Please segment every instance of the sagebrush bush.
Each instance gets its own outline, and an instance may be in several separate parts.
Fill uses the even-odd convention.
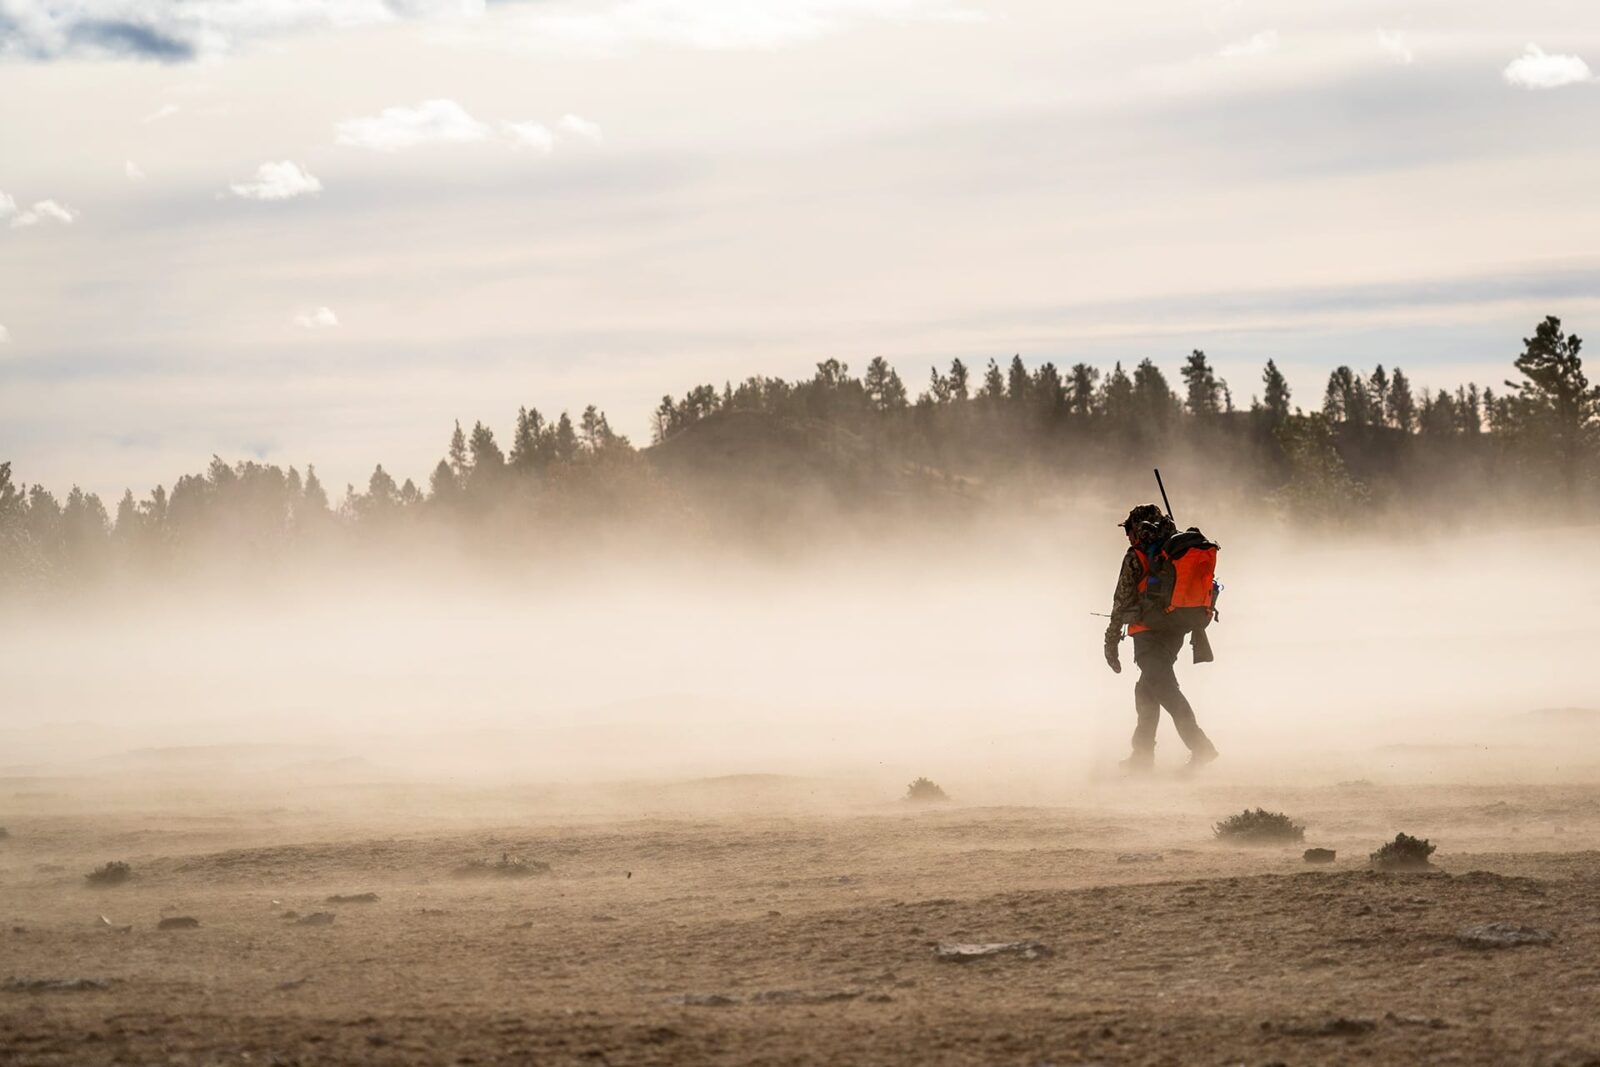
[[[1304,840],[1305,827],[1292,821],[1286,814],[1279,812],[1269,812],[1259,807],[1253,811],[1248,809],[1214,824],[1214,834],[1217,839],[1234,843],[1267,844],[1299,842]]]
[[[110,861],[85,875],[86,881],[91,885],[101,887],[119,885],[128,881],[132,876],[131,868],[127,863],[120,861]]]
[[[525,877],[550,873],[550,864],[541,861],[521,859],[504,852],[498,861],[492,862],[486,859],[472,859],[456,868],[455,874],[460,877]]]
[[[1431,867],[1430,857],[1438,848],[1428,840],[1414,837],[1401,832],[1393,841],[1384,844],[1370,855],[1370,863],[1374,868],[1382,870],[1419,870]]]
[[[922,776],[909,783],[904,800],[918,802],[927,802],[946,801],[950,799],[943,789],[929,778]]]

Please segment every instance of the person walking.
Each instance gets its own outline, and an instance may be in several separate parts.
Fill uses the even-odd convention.
[[[1133,689],[1137,723],[1132,738],[1132,752],[1120,765],[1132,774],[1152,771],[1157,730],[1161,709],[1165,707],[1190,754],[1187,768],[1195,769],[1218,759],[1218,751],[1198,723],[1192,707],[1179,686],[1174,667],[1187,630],[1152,628],[1142,622],[1142,597],[1150,582],[1157,551],[1176,533],[1175,524],[1153,503],[1133,508],[1121,525],[1129,545],[1121,563],[1104,644],[1105,660],[1115,673],[1122,673],[1119,648],[1125,625],[1133,641],[1134,662],[1141,674]],[[1210,659],[1209,644],[1202,645],[1203,630],[1196,630],[1197,662]]]

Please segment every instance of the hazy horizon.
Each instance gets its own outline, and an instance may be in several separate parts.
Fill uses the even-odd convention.
[[[157,11],[101,0],[62,5],[13,0],[0,8],[0,94],[26,103],[0,116],[0,452],[27,482],[138,494],[219,456],[318,466],[330,487],[362,481],[375,463],[420,481],[440,456],[452,419],[488,421],[503,435],[521,403],[551,412],[597,404],[638,443],[662,394],[756,374],[798,378],[829,356],[859,368],[882,354],[919,390],[930,365],[1023,355],[1030,363],[1154,359],[1168,370],[1199,346],[1246,404],[1270,356],[1308,407],[1334,364],[1403,366],[1419,386],[1499,382],[1532,322],[1553,313],[1584,334],[1600,308],[1599,147],[1579,134],[1600,112],[1600,25],[1563,4],[1344,4],[1335,9],[1169,3],[1116,13],[1027,0],[811,0],[796,4],[647,1],[248,7],[210,3]]]

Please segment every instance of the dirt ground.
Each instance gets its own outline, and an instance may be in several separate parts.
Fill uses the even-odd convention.
[[[1031,807],[909,806],[871,784],[756,776],[628,788],[557,791],[369,785],[253,793],[184,786],[122,794],[85,782],[0,780],[0,1061],[7,1064],[708,1063],[1304,1064],[1322,1062],[1600,1064],[1600,786],[1244,786],[1175,781],[1093,787],[1064,805]],[[1211,840],[1213,820],[1260,803],[1308,824],[1304,845],[1241,849]],[[1381,874],[1366,870],[1369,851],[1401,830],[1436,841],[1435,873]],[[1485,950],[1461,942],[1462,930],[1497,921],[1553,931],[1554,942]],[[937,956],[940,944],[1038,941],[1046,953],[950,962]],[[132,865],[127,884],[93,889],[83,875],[109,859]],[[1308,868],[1300,854],[1308,844],[1338,849],[1333,866]],[[159,920],[185,916],[199,927],[161,930]],[[320,911],[335,917],[321,925],[296,920]]]

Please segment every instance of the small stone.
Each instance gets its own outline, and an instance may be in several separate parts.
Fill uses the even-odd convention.
[[[174,916],[160,919],[157,925],[158,930],[186,929],[195,929],[201,925],[198,919],[187,916]]]
[[[47,992],[80,992],[103,991],[110,989],[110,981],[83,978],[67,979],[27,979],[14,977],[6,980],[0,988],[10,992],[42,993]]]
[[[1130,864],[1160,862],[1164,862],[1164,855],[1158,852],[1134,852],[1119,854],[1116,858],[1117,864]]]
[[[1458,933],[1457,940],[1468,947],[1484,949],[1502,948],[1536,944],[1549,944],[1557,939],[1554,932],[1533,927],[1504,922],[1495,922],[1465,929]]]
[[[316,912],[301,917],[294,921],[294,925],[309,926],[322,926],[334,924],[335,918],[334,913],[324,912]]]
[[[673,1003],[689,1006],[716,1007],[732,1006],[738,1003],[736,999],[720,994],[685,994],[671,999]]]
[[[326,903],[338,904],[371,903],[377,902],[380,898],[374,891],[347,895],[334,894],[324,899]]]
[[[1336,861],[1336,850],[1323,848],[1309,848],[1303,852],[1303,860],[1309,864],[1330,864]]]
[[[1050,949],[1037,940],[1028,940],[1008,943],[950,943],[938,945],[935,950],[935,957],[942,961],[964,963],[981,959],[1010,956],[1031,960],[1047,957],[1052,954]]]

